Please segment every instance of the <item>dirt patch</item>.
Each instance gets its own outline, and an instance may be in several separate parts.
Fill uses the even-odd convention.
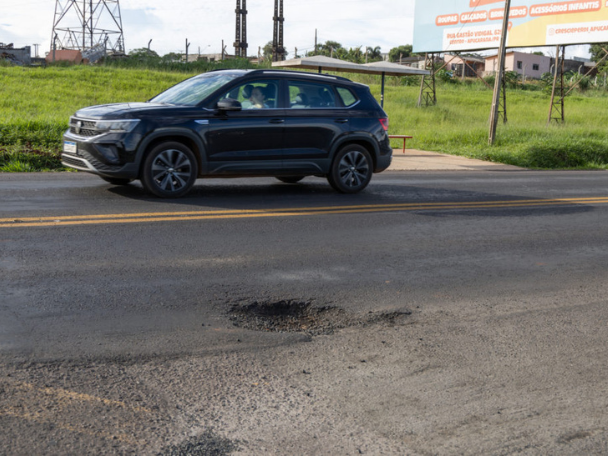
[[[330,334],[339,329],[356,326],[365,326],[375,324],[400,325],[405,323],[407,317],[411,315],[411,311],[381,312],[371,312],[363,316],[350,313],[338,307],[332,306],[315,306],[312,301],[282,300],[273,302],[257,301],[247,304],[234,304],[230,310],[230,319],[235,326],[256,331],[289,332],[301,332],[313,335]]]

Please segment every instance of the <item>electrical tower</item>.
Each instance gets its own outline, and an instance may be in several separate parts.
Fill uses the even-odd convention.
[[[246,58],[248,45],[247,40],[247,34],[246,17],[247,13],[246,4],[246,0],[236,0],[236,30],[234,46],[235,50],[235,56]]]
[[[283,13],[283,0],[275,0],[274,11],[273,41],[272,50],[272,60],[276,62],[277,61],[281,61],[285,59],[285,49],[283,45],[283,24],[284,20]]]
[[[119,0],[56,0],[55,14],[51,38],[51,49],[68,49],[84,51],[89,49],[101,47],[112,52],[121,54],[125,52],[122,22],[120,11]]]

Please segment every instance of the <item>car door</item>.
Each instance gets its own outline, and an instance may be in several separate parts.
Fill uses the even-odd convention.
[[[287,91],[289,98],[289,103],[285,110],[285,126],[284,167],[305,172],[321,172],[327,165],[331,148],[337,138],[346,133],[349,129],[348,111],[341,105],[331,84],[294,80],[287,81]]]
[[[276,79],[261,79],[247,82],[234,87],[220,97],[220,99],[232,98],[240,102],[243,109],[236,111],[224,111],[211,118],[205,137],[207,158],[211,173],[222,174],[272,172],[281,168],[284,134],[284,110],[279,106],[280,81]]]

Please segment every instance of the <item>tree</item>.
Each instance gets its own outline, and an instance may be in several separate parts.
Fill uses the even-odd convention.
[[[270,41],[265,45],[264,45],[262,49],[262,53],[264,60],[272,60],[273,48],[273,43],[274,42]]]
[[[172,52],[162,56],[162,60],[165,62],[173,62],[178,61],[178,62],[182,60],[182,54],[174,52]]]
[[[590,49],[591,59],[595,62],[599,62],[606,54],[604,49],[608,50],[608,43],[600,43],[591,45]],[[602,74],[608,73],[608,61],[604,60],[598,67],[598,72]]]
[[[608,43],[597,43],[599,44],[595,44],[591,45],[590,49],[591,59],[592,61],[597,62],[601,60],[606,54],[604,50],[604,49],[608,50]]]
[[[263,46],[262,51],[262,55],[264,60],[268,61],[272,61],[273,51],[273,43],[274,42],[270,41],[265,45]],[[289,54],[286,49],[284,53],[286,59]]]
[[[389,61],[394,62],[399,62],[401,58],[405,58],[412,55],[413,45],[403,45],[391,49],[389,52]]]
[[[373,48],[371,47],[366,47],[366,51],[367,61],[370,62],[378,61],[382,60],[381,46],[377,46]]]
[[[159,55],[154,51],[150,49],[146,48],[136,48],[138,49],[134,49],[129,52],[129,56],[133,58],[159,58]]]

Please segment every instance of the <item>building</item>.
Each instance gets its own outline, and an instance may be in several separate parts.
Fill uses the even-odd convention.
[[[544,73],[553,73],[556,58],[540,55],[514,51],[508,51],[506,55],[505,66],[505,71],[513,71],[519,74],[523,78],[529,78],[540,79]],[[564,62],[564,71],[585,74],[591,70],[590,76],[595,76],[594,68],[596,64],[587,59],[575,58],[573,59],[566,59]],[[485,75],[495,74],[497,70],[497,55],[486,57],[485,62]]]
[[[446,54],[443,57],[444,63],[447,65],[445,70],[452,71],[455,77],[482,77],[486,67],[485,58],[482,57]]]
[[[0,59],[6,59],[18,65],[31,65],[31,47],[27,46],[23,48],[14,48],[13,44],[8,44],[0,43]]]
[[[505,71],[512,71],[517,73],[524,78],[528,78],[540,79],[543,74],[550,72],[554,59],[546,56],[515,51],[507,51],[505,59]],[[498,71],[498,55],[486,57],[485,62],[485,74],[489,75],[494,74]]]

